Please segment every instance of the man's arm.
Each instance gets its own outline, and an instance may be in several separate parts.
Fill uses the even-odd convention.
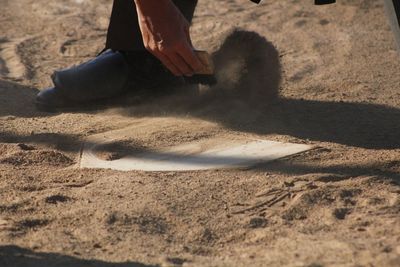
[[[174,74],[178,76],[184,75],[189,76],[193,75],[197,71],[202,69],[202,64],[195,54],[191,42],[189,31],[189,24],[178,9],[171,0],[135,0],[139,20],[139,24],[144,44],[147,50],[151,52],[155,56]]]

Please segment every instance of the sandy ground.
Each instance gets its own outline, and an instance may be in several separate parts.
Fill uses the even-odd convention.
[[[56,69],[73,65],[95,56],[103,46],[112,1],[100,0],[73,1],[15,0],[0,0],[0,266],[300,266],[400,266],[400,60],[383,9],[383,0],[345,0],[328,7],[314,7],[311,1],[265,1],[259,7],[245,0],[200,0],[192,30],[195,47],[214,52],[220,84],[213,88],[203,88],[200,95],[190,93],[192,89],[165,97],[145,97],[128,107],[70,113],[45,113],[36,111],[32,101],[39,90],[51,85],[49,75]],[[242,136],[316,145],[316,150],[245,170],[152,173],[76,169],[81,145],[88,136],[137,125],[127,145],[151,149],[212,137]]]

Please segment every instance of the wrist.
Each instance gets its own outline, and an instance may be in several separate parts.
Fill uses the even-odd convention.
[[[157,10],[162,9],[167,5],[173,4],[171,0],[133,0],[136,5],[136,8],[139,10],[144,11],[152,9],[154,10],[155,9]]]

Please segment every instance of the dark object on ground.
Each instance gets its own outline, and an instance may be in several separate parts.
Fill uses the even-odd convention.
[[[176,77],[167,71],[156,58],[151,55],[146,51],[126,52],[121,52],[108,50],[94,59],[77,66],[56,72],[51,76],[55,87],[46,89],[39,93],[36,99],[36,105],[39,110],[51,112],[78,108],[91,107],[97,105],[101,106],[106,105],[108,100],[118,97],[130,91],[151,90],[157,90],[164,86],[175,86],[183,83],[182,78]]]
[[[217,79],[215,75],[214,65],[212,61],[211,57],[208,52],[204,51],[195,51],[199,59],[200,59],[204,66],[204,68],[196,73],[196,74],[190,77],[186,77],[184,78],[187,83],[192,84],[197,84],[214,85],[217,83]]]
[[[107,51],[92,60],[71,68],[55,72],[52,76],[54,87],[44,90],[37,95],[36,104],[39,109],[47,111],[52,109],[76,106],[96,99],[100,99],[115,96],[125,91],[128,83],[129,73],[129,66],[121,53],[117,52]]]
[[[215,75],[197,74],[194,75],[190,77],[186,77],[184,78],[186,83],[191,84],[198,84],[211,85],[215,85],[217,82]]]
[[[321,5],[328,4],[336,3],[336,0],[315,0],[315,4],[317,5]]]

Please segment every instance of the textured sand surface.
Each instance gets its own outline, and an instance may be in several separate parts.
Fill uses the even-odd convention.
[[[33,102],[39,90],[51,85],[49,76],[53,71],[94,57],[103,47],[112,1],[100,0],[72,1],[2,0],[0,12],[0,266],[325,266],[400,266],[400,61],[389,25],[384,15],[383,1],[373,0],[344,0],[333,6],[313,6],[312,1],[266,1],[258,6],[244,0],[200,0],[192,30],[195,47],[213,52],[219,83],[215,88],[203,88],[198,95],[191,88],[165,96],[136,96],[129,107],[114,107],[106,110],[51,114],[36,111]],[[144,129],[133,139],[121,140],[120,149],[165,147],[202,139],[236,136],[315,145],[317,149],[276,162],[258,165],[252,169],[186,172],[120,172],[108,170],[80,170],[75,168],[82,142],[89,136],[137,125]]]

